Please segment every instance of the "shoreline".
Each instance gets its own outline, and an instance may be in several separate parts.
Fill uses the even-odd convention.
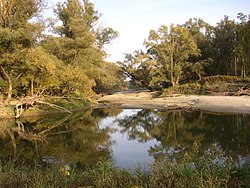
[[[119,92],[112,95],[108,95],[100,97],[97,101],[99,103],[90,105],[87,107],[83,107],[78,110],[89,108],[97,108],[114,107],[118,107],[126,109],[154,109],[177,110],[200,110],[215,113],[231,113],[246,114],[250,114],[250,96],[226,96],[186,95],[178,95],[180,94],[165,96],[157,96],[157,92],[142,91],[138,92],[130,92],[127,91],[123,92]],[[24,112],[23,117],[34,116],[46,115],[51,114],[63,113],[65,112],[59,111],[43,112],[33,111],[29,111]],[[0,107],[0,119],[14,118],[14,111],[12,111],[6,107]]]
[[[175,95],[160,97],[154,97],[157,93],[144,91],[145,92],[122,92],[116,93],[112,95],[103,96],[98,100],[99,104],[106,106],[114,105],[123,108],[128,108],[159,109],[165,109],[169,110],[180,109],[197,109],[210,112],[233,113],[250,114],[250,96],[208,96],[202,95],[204,96],[196,95]]]

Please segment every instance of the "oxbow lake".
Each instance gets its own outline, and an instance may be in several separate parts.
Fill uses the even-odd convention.
[[[232,157],[234,161],[241,164],[250,163],[250,115],[242,114],[218,114],[199,111],[175,111],[113,108],[103,108],[99,109],[90,109],[72,114],[54,114],[49,116],[22,118],[18,121],[7,119],[0,120],[0,157],[1,161],[14,161],[19,164],[48,164],[73,163],[78,167],[82,168],[94,165],[101,160],[110,160],[117,166],[122,168],[133,169],[139,166],[147,168],[148,165],[156,160],[170,160],[178,162],[185,152],[190,150],[195,142],[200,145],[200,151],[203,152],[207,150],[211,144],[215,144],[219,149],[223,149],[226,153],[226,155]]]

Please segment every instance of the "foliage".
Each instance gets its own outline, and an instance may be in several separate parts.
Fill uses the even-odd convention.
[[[243,78],[231,76],[211,76],[209,77],[203,77],[202,80],[198,81],[193,81],[179,85],[173,88],[164,89],[161,96],[170,96],[174,94],[185,94],[190,95],[194,94],[199,95],[220,95],[224,96],[237,95],[249,95],[248,91],[250,87],[249,80],[249,78]]]
[[[153,83],[152,82],[154,76],[152,75],[157,74],[154,70],[155,62],[152,58],[151,60],[149,55],[144,53],[141,51],[135,51],[134,54],[126,54],[123,62],[118,62],[118,63],[122,70],[124,74],[134,81],[137,85],[145,87],[150,89],[151,90],[152,90],[155,84]]]
[[[139,52],[140,51],[135,52],[135,56],[128,54],[125,57],[125,61],[120,63],[124,71],[124,72],[144,86],[150,88],[169,82],[174,86],[179,84],[179,81],[185,78],[184,67],[189,64],[188,60],[190,56],[199,56],[199,51],[195,42],[189,31],[185,27],[171,25],[169,28],[166,26],[161,26],[157,31],[151,30],[148,38],[144,43],[147,49],[147,53]]]
[[[93,95],[94,91],[114,88],[119,89],[123,84],[124,79],[117,68],[104,60],[106,54],[104,46],[108,44],[118,36],[118,32],[110,28],[97,27],[96,24],[101,15],[94,9],[94,5],[87,0],[82,1],[78,0],[69,0],[64,3],[59,3],[54,11],[59,19],[51,23],[50,27],[56,35],[44,34],[48,27],[45,27],[44,22],[39,15],[44,9],[44,1],[40,0],[17,0],[5,1],[1,1],[0,22],[0,73],[2,85],[7,87],[2,88],[3,94],[7,96],[5,102],[8,103],[14,94],[19,96],[36,94],[37,95],[45,94],[56,95],[64,95],[78,94],[84,97]],[[57,25],[59,20],[62,25]]]
[[[37,94],[68,96],[77,94],[83,97],[91,97],[96,93],[111,93],[115,90],[120,90],[127,86],[124,75],[130,78],[132,84],[145,87],[151,90],[166,88],[170,86],[180,87],[178,85],[193,80],[198,80],[202,82],[204,77],[217,75],[249,77],[250,71],[250,60],[249,51],[250,37],[249,33],[250,23],[249,17],[242,13],[238,13],[238,22],[226,16],[214,27],[199,18],[190,19],[182,25],[164,25],[156,30],[151,30],[144,42],[147,51],[138,50],[131,54],[125,54],[124,61],[118,63],[119,67],[115,64],[106,61],[107,54],[104,47],[110,43],[120,34],[112,28],[100,26],[98,22],[101,16],[89,0],[67,0],[63,3],[58,3],[54,10],[57,19],[50,19],[50,24],[46,26],[46,21],[42,19],[41,13],[46,10],[44,0],[2,0],[0,10],[0,75],[1,97],[7,105],[12,97],[29,96]]]
[[[105,28],[102,30],[98,30],[98,34],[94,30],[94,25],[100,16],[98,12],[94,10],[93,4],[88,1],[84,1],[82,5],[79,0],[72,0],[62,4],[57,5],[56,13],[59,19],[62,23],[62,26],[54,27],[54,32],[60,35],[62,37],[56,37],[50,36],[42,42],[45,48],[64,63],[61,74],[60,72],[62,85],[64,85],[63,90],[68,93],[75,92],[80,92],[88,95],[93,93],[93,90],[102,90],[104,85],[114,85],[115,81],[118,77],[115,69],[106,69],[111,64],[109,64],[103,60],[105,54],[102,50],[103,45],[109,42],[117,36],[112,28]]]
[[[100,71],[100,75],[95,79],[96,84],[93,88],[94,91],[99,94],[101,93],[104,94],[112,94],[112,92],[117,91],[128,87],[124,79],[124,77],[120,68],[116,64],[109,62],[104,62],[99,66],[101,67]]]
[[[183,72],[183,68],[188,62],[188,60],[191,55],[195,56],[199,56],[199,51],[195,42],[191,34],[187,29],[177,25],[178,26],[171,25],[169,29],[167,26],[161,26],[158,31],[150,30],[148,39],[144,42],[152,58],[156,60],[157,62],[156,66],[161,74],[161,79],[166,80],[166,78],[171,81],[172,86],[177,85],[182,78]]]
[[[250,22],[246,15],[239,13],[238,17],[240,21],[239,23],[226,16],[214,27],[199,18],[189,19],[185,24],[181,25],[162,26],[157,30],[151,30],[148,37],[143,44],[148,48],[146,52],[139,50],[132,54],[125,54],[124,62],[118,62],[125,74],[132,79],[135,84],[144,86],[150,89],[155,88],[165,88],[171,86],[169,85],[175,86],[179,83],[185,83],[191,80],[201,80],[206,76],[222,75],[233,76],[238,76],[245,77],[249,76],[249,36],[249,24]]]

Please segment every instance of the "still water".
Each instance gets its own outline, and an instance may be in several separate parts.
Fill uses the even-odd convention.
[[[200,151],[206,151],[210,145],[214,143],[237,162],[242,163],[250,163],[250,115],[238,114],[215,114],[198,111],[175,111],[132,109],[106,108],[101,109],[90,109],[69,115],[60,114],[42,117],[36,117],[24,118],[17,121],[8,119],[0,120],[0,161],[13,161],[18,164],[62,163],[72,162],[78,166],[83,167],[95,165],[100,160],[111,160],[116,166],[124,168],[134,168],[139,165],[144,166],[156,160],[172,160],[177,161],[182,157],[184,152],[192,148],[194,141],[200,144]]]

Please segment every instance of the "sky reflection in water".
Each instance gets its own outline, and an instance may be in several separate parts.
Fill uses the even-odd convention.
[[[98,160],[112,160],[116,166],[127,168],[135,168],[140,162],[143,166],[156,160],[172,160],[177,161],[183,157],[183,153],[191,149],[194,141],[200,144],[200,152],[206,151],[211,144],[215,143],[236,161],[244,163],[250,161],[250,116],[242,114],[214,114],[197,111],[193,112],[179,111],[143,110],[107,108],[108,109],[91,109],[71,115],[59,115],[47,117],[36,117],[21,119],[19,123],[19,129],[15,120],[1,120],[0,123],[0,159],[3,161],[13,160],[17,163],[31,164],[44,162],[44,159],[48,158],[56,163],[68,162],[72,161],[82,168],[96,164]],[[20,122],[24,127],[24,132],[20,128]]]

